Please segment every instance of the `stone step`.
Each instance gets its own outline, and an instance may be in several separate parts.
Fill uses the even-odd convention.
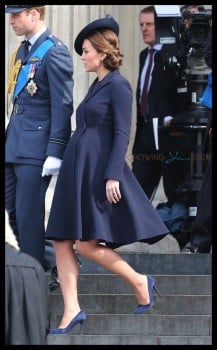
[[[162,296],[163,295],[171,294],[180,295],[210,295],[212,292],[212,275],[153,275],[157,286]],[[132,288],[122,279],[118,276],[114,274],[98,274],[80,274],[78,278],[78,289],[79,293],[84,294],[132,294]],[[51,293],[53,295],[61,293],[60,287]]]
[[[120,255],[134,268],[139,272],[146,274],[154,275],[158,274],[167,275],[212,275],[212,254],[158,254],[130,253],[125,253],[121,252]],[[80,264],[79,274],[94,274],[98,273],[101,274],[110,274],[110,271],[95,263],[77,254]]]
[[[193,295],[189,296],[173,295],[165,295],[163,296],[154,296],[155,304],[148,314],[161,315],[211,315],[212,309],[212,300],[211,296],[198,296]],[[132,314],[137,305],[135,295],[117,294],[100,294],[79,294],[80,307],[88,313],[101,314],[105,313],[110,314]],[[54,295],[51,297],[52,313],[52,321],[56,314],[62,315],[63,311],[63,300],[61,295]],[[56,325],[52,324],[52,328],[56,328]]]
[[[83,335],[98,336],[104,336],[105,338],[109,336],[116,336],[117,338],[125,336],[133,336],[135,340],[135,344],[141,344],[141,338],[145,345],[147,337],[155,337],[156,339],[159,337],[198,337],[198,345],[202,342],[203,337],[211,337],[212,323],[211,316],[205,315],[163,315],[141,314],[140,315],[128,314],[123,315],[121,314],[110,315],[106,314],[88,314],[84,326]],[[65,337],[71,338],[70,335],[48,335],[47,338],[48,343],[60,342],[62,345]],[[76,335],[80,334],[80,325],[76,325],[70,333]],[[83,342],[86,338],[82,336],[80,341]],[[96,336],[95,338],[96,342],[95,345],[99,344]]]
[[[132,335],[77,335],[60,335],[56,336],[52,335],[47,335],[47,345],[212,345],[212,336],[179,336],[181,335],[173,336],[166,336]]]
[[[212,300],[211,296],[212,290],[211,275],[188,276],[156,275],[154,278],[162,296],[154,295],[155,304],[149,313],[158,314],[167,314],[202,315],[211,314]],[[120,314],[128,313],[132,313],[135,308],[135,297],[130,286],[116,275],[98,275],[80,275],[78,281],[79,299],[81,307],[88,313],[116,313]],[[51,293],[51,298],[52,320],[54,314],[62,314],[63,310],[63,301],[60,288]]]
[[[161,295],[154,294],[155,305],[148,313],[139,315],[133,313],[136,306],[136,299],[129,285],[118,276],[96,264],[78,255],[80,263],[78,283],[79,299],[81,307],[87,314],[87,319],[84,324],[84,333],[80,337],[80,325],[76,325],[69,335],[47,335],[47,345],[208,345],[212,344],[212,254],[148,254],[132,252],[119,252],[138,272],[153,276]],[[63,302],[60,287],[51,293],[51,328],[58,326],[63,313]]]

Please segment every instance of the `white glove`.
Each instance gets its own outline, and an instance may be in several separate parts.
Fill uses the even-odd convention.
[[[163,120],[164,127],[165,126],[169,126],[170,125],[170,121],[174,118],[171,116],[165,116]]]
[[[61,159],[52,156],[48,156],[43,165],[42,173],[42,177],[50,175],[58,175],[60,167],[61,167],[62,161]]]

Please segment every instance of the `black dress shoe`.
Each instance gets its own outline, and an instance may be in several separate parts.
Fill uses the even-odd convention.
[[[58,288],[60,283],[59,282],[57,271],[56,265],[53,269],[52,267],[51,274],[51,279],[49,283],[49,287],[50,291],[53,291]]]
[[[193,243],[189,241],[181,250],[181,253],[185,253],[189,254],[196,253],[210,253],[210,247],[206,246],[203,247],[203,246]]]

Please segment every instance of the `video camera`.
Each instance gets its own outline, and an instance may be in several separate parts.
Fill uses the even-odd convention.
[[[212,12],[199,7],[198,11],[193,13],[187,10],[183,11],[179,26],[180,30],[178,34],[179,39],[177,45],[178,50],[177,53],[177,59],[176,72],[178,77],[177,80],[177,92],[181,94],[183,91],[187,93],[185,98],[189,107],[174,119],[173,123],[177,125],[207,125],[207,112],[205,107],[201,104],[200,99],[202,96],[208,81],[208,75],[211,70],[207,65],[204,57],[208,34],[210,29],[210,23],[212,16]]]
[[[159,11],[159,6],[155,5],[156,15],[155,19],[156,23],[156,42],[167,46],[167,53],[163,59],[165,66],[170,66],[173,70],[177,85],[177,91],[178,95],[177,104],[177,117],[173,119],[172,124],[181,125],[207,124],[207,119],[206,112],[200,101],[201,98],[208,81],[208,75],[211,70],[206,64],[204,54],[212,16],[212,10],[205,10],[204,6],[191,5],[197,8],[197,12],[191,12],[186,4],[186,9],[182,10],[176,5],[163,5],[160,7],[161,13]],[[170,9],[172,13],[169,13]]]
[[[186,28],[184,23],[180,24],[180,41],[181,49],[183,50],[182,54],[188,54],[190,49],[192,54],[203,55],[210,27],[210,21],[212,17],[212,12],[209,10],[205,10],[202,6],[198,8],[198,12],[192,13],[186,9],[182,14],[183,22],[187,21],[188,24]]]

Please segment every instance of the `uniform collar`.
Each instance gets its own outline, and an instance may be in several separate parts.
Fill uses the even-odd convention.
[[[28,40],[30,43],[32,47],[34,44],[41,35],[47,30],[46,26],[43,26],[39,32],[38,32],[29,39]]]

